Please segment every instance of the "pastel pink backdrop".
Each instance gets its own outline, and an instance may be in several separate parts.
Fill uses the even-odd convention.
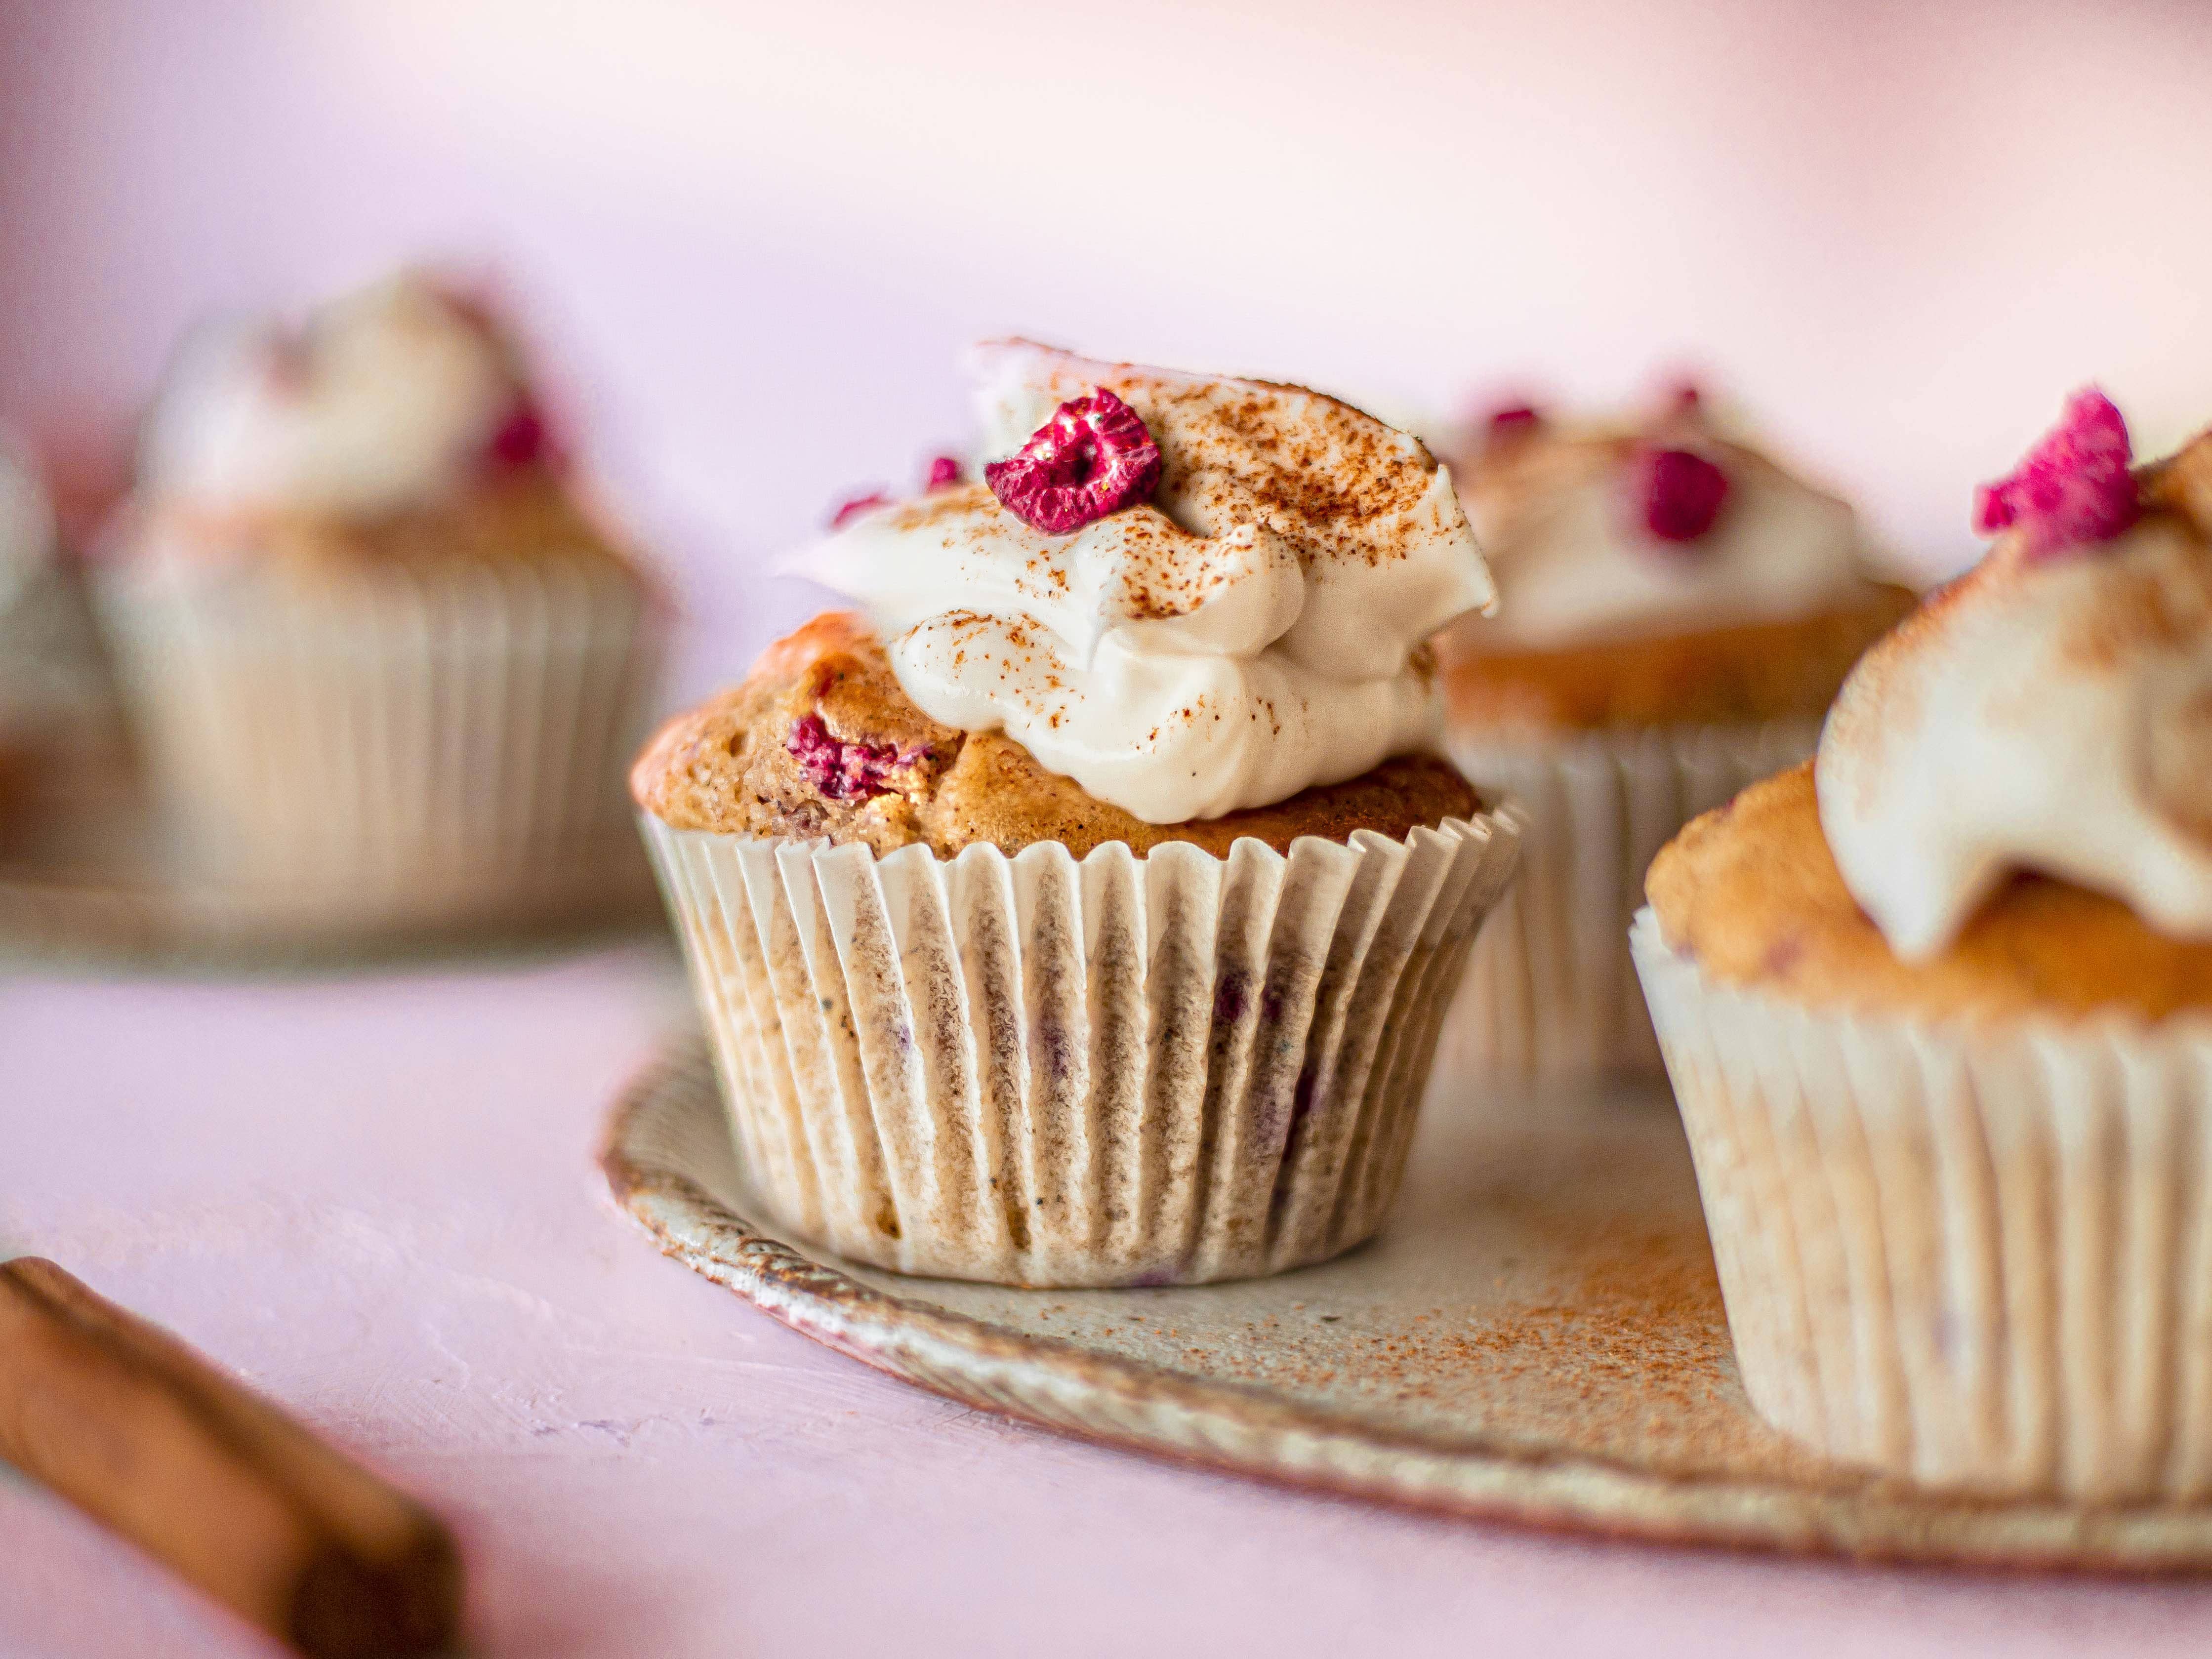
[[[299,301],[409,253],[440,252],[504,270],[605,479],[691,593],[691,685],[726,676],[811,597],[759,571],[854,485],[902,480],[965,422],[951,360],[963,340],[1011,327],[1121,352],[1304,377],[1416,412],[1504,382],[1600,401],[1689,362],[1765,417],[1778,442],[1862,495],[1887,535],[1930,572],[1962,561],[1969,486],[2003,467],[2079,380],[2100,378],[2154,446],[2205,420],[2212,8],[2131,4],[1430,3],[784,4],[416,0],[0,0],[0,418],[43,432],[125,418],[185,321],[214,307]],[[587,1169],[607,1100],[681,1003],[665,959],[644,946],[564,962],[292,984],[0,977],[0,1243],[45,1249],[216,1354],[438,1504],[464,1532],[483,1654],[1322,1652],[1901,1656],[2202,1653],[2212,1605],[2202,1587],[2037,1580],[1728,1558],[1453,1524],[1143,1462],[956,1409],[808,1343],[662,1261],[604,1212]],[[10,1654],[268,1652],[54,1503],[0,1479],[0,1650]]]
[[[1011,328],[1123,353],[1310,379],[1399,410],[1434,411],[1507,382],[1591,402],[1629,396],[1674,365],[1699,365],[1799,459],[1858,493],[1882,532],[1923,572],[1962,563],[1970,485],[2004,466],[2079,381],[2101,380],[2154,445],[2212,416],[2206,389],[2212,8],[2197,5],[1650,3],[1128,0],[1073,9],[994,0],[704,6],[671,0],[82,1],[0,8],[0,416],[34,425],[117,415],[141,398],[179,327],[211,307],[299,300],[410,253],[442,253],[505,273],[613,491],[678,571],[702,623],[686,684],[724,677],[812,599],[757,573],[854,486],[901,482],[966,422],[953,355],[969,337]]]

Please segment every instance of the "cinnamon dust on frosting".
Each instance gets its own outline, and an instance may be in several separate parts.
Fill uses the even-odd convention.
[[[963,732],[1004,732],[1048,768],[1148,823],[1176,823],[1267,805],[1433,745],[1440,716],[1425,639],[1457,616],[1492,605],[1492,584],[1449,477],[1418,441],[1337,400],[1297,387],[1090,361],[1021,342],[995,342],[975,353],[986,460],[1015,455],[1063,404],[1104,390],[1135,410],[1161,452],[1161,477],[1151,497],[1056,536],[1030,527],[975,484],[868,513],[789,565],[862,605],[884,638],[901,687],[930,718]]]
[[[1846,884],[1901,958],[1923,961],[1945,950],[1986,898],[2018,872],[2055,877],[2124,902],[2151,927],[2182,939],[2212,939],[2212,432],[2165,463],[2134,473],[2138,514],[2104,515],[2099,525],[2128,526],[2090,540],[2053,544],[2048,522],[2023,520],[1996,543],[1984,560],[1870,651],[1844,685],[1823,732],[1816,772],[1821,826]]]

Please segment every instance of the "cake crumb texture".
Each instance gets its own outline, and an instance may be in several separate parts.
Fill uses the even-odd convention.
[[[1553,648],[1486,648],[1482,618],[1467,618],[1444,636],[1444,682],[1452,718],[1462,732],[1540,734],[1680,725],[1740,724],[1821,715],[1861,653],[1914,608],[1917,600],[1907,588],[1869,582],[1858,602],[1805,617]]]
[[[1821,830],[1810,762],[1747,789],[1732,802],[1696,818],[1658,854],[1647,877],[1647,893],[1666,942],[1721,982],[1774,993],[1802,1004],[1942,1020],[2027,1017],[2077,1018],[2106,1012],[2153,1020],[2212,1007],[2212,942],[2184,940],[2152,929],[2124,903],[2055,878],[2020,873],[1984,902],[1949,949],[1925,963],[1901,962],[1847,890]]]
[[[1124,842],[1139,855],[1167,842],[1185,842],[1223,856],[1238,837],[1251,836],[1283,853],[1302,835],[1342,842],[1360,828],[1400,841],[1414,828],[1476,813],[1476,793],[1447,762],[1429,754],[1396,757],[1347,782],[1310,788],[1274,805],[1178,824],[1151,824],[1091,796],[1073,780],[1046,771],[1023,746],[998,732],[968,733],[934,722],[904,695],[882,643],[857,616],[831,611],[768,648],[743,685],[668,723],[645,749],[631,775],[636,802],[673,829],[866,844],[879,854],[916,844],[948,857],[971,845],[993,845],[1011,854],[1036,842],[1061,842],[1079,859],[1106,842]]]

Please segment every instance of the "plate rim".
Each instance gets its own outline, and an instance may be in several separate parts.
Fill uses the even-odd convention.
[[[1835,1481],[1820,1486],[1674,1472],[1484,1434],[1433,1435],[1286,1399],[1260,1385],[1205,1379],[883,1291],[731,1208],[688,1176],[640,1157],[633,1137],[672,1091],[720,1085],[705,1039],[696,1027],[667,1036],[620,1088],[606,1116],[596,1162],[611,1207],[671,1256],[805,1336],[925,1391],[1083,1440],[1281,1486],[1563,1534],[1758,1553],[1990,1570],[2164,1577],[2212,1572],[2212,1506],[2096,1507],[1927,1492],[1877,1474],[1834,1467]]]

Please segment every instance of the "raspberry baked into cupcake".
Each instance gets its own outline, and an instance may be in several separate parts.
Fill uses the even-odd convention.
[[[533,920],[624,868],[623,772],[649,716],[665,611],[640,567],[586,511],[513,348],[483,305],[428,277],[407,273],[328,304],[298,325],[258,320],[204,332],[181,353],[144,429],[138,484],[100,559],[100,599],[137,738],[160,801],[185,834],[195,867],[276,891],[347,923],[414,925]]]
[[[1635,951],[1691,1141],[1736,1349],[1752,1401],[1775,1424],[1826,1452],[1937,1484],[2112,1501],[2202,1500],[2212,1486],[2212,433],[2164,463],[2133,471],[2119,412],[2090,392],[2014,477],[1983,493],[1979,526],[2002,533],[1984,561],[1866,653],[1829,714],[1816,757],[1694,821],[1654,863]]]
[[[1659,1060],[1625,943],[1650,858],[1685,821],[1754,780],[1810,753],[1820,716],[1858,653],[1911,605],[1911,594],[1869,575],[1868,550],[1852,508],[1718,430],[1694,389],[1683,388],[1640,424],[1613,428],[1559,423],[1526,406],[1500,410],[1467,446],[1457,471],[1462,499],[1500,586],[1500,614],[1462,623],[1442,643],[1453,757],[1476,782],[1515,797],[1530,815],[1521,883],[1478,949],[1459,1033],[1479,1063],[1542,1074],[1656,1071]]]
[[[788,1227],[846,1255],[907,1271],[1037,1285],[1192,1282],[1266,1273],[1333,1256],[1375,1232],[1395,1191],[1443,1012],[1475,927],[1512,873],[1516,834],[1434,750],[1438,716],[1428,635],[1492,595],[1449,479],[1414,439],[1304,389],[1097,362],[1007,342],[977,351],[985,477],[861,513],[797,564],[855,602],[769,649],[744,685],[667,726],[638,760],[631,781],[714,1040],[733,1129],[759,1199]]]

